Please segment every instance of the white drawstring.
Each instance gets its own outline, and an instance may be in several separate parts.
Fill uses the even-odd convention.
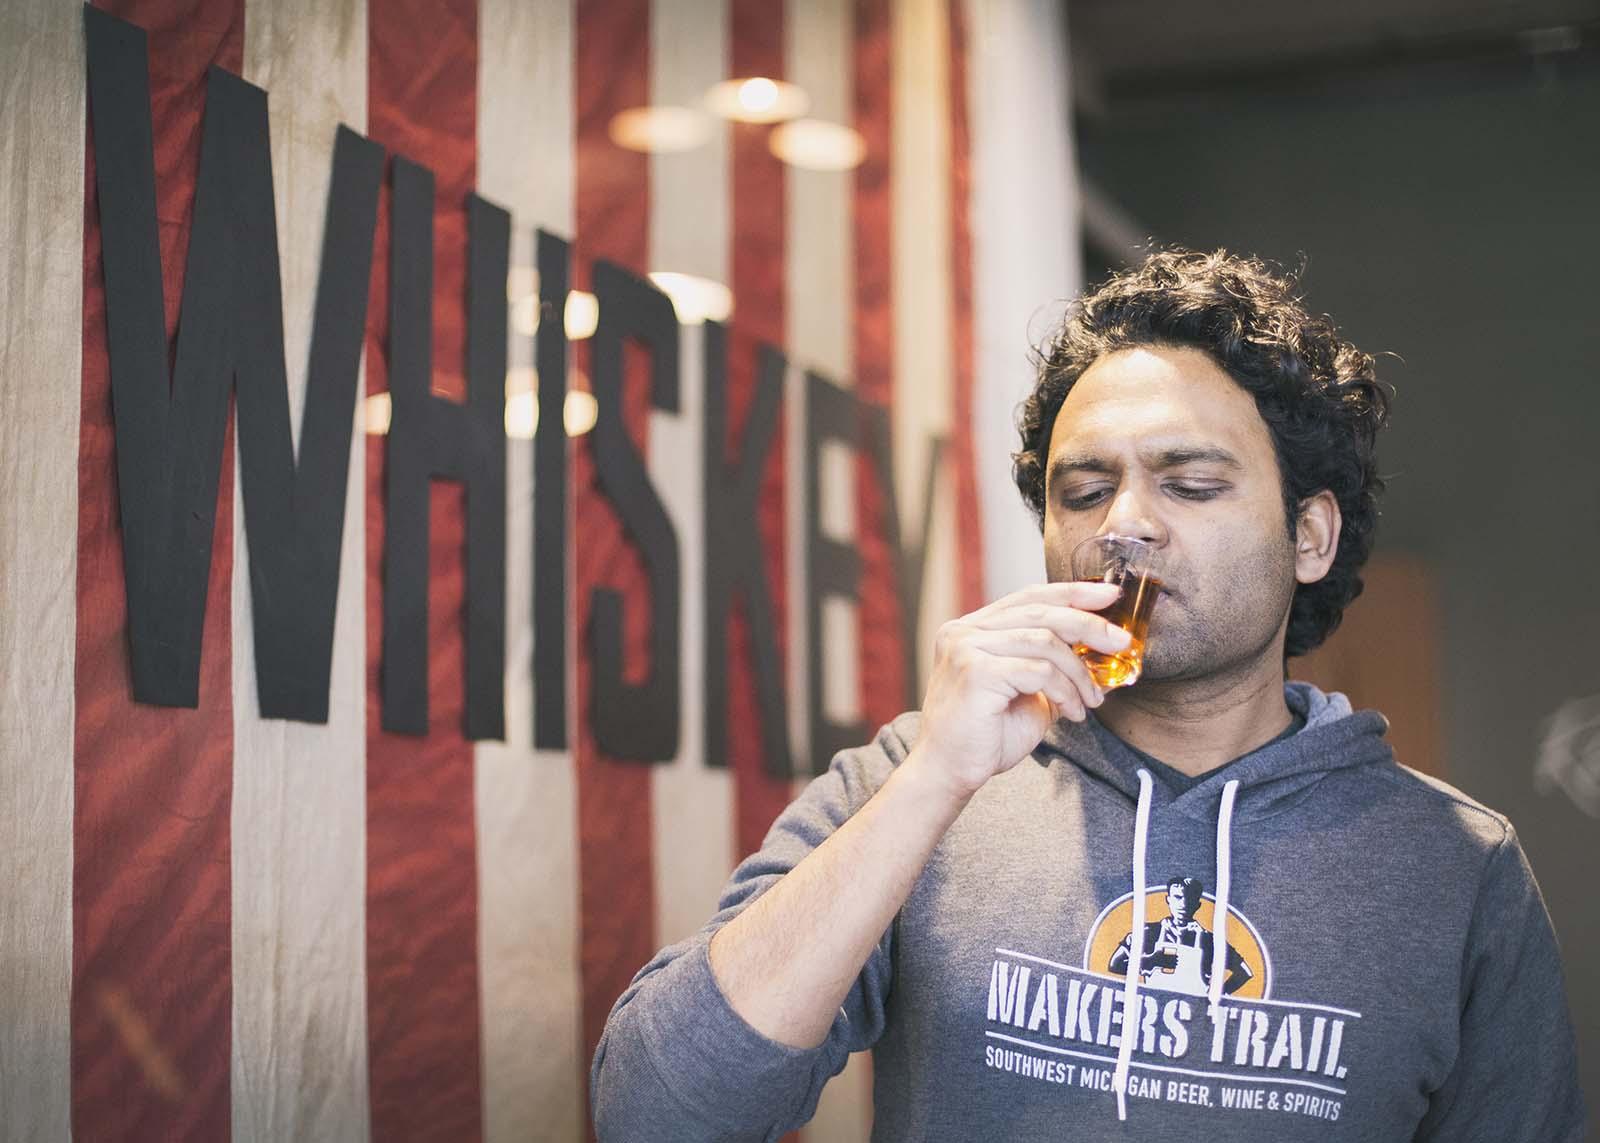
[[[1217,828],[1216,849],[1217,880],[1212,927],[1213,947],[1209,986],[1210,1014],[1213,1020],[1218,1018],[1227,966],[1227,935],[1231,873],[1231,820],[1239,782],[1235,779],[1225,783],[1221,797]]]
[[[1130,956],[1124,978],[1122,1031],[1113,1083],[1117,1096],[1119,1120],[1126,1120],[1126,1094],[1134,1037],[1140,1022],[1136,1006],[1143,955],[1146,918],[1146,855],[1152,788],[1151,774],[1141,767],[1137,772],[1140,784],[1133,853],[1134,893]]]

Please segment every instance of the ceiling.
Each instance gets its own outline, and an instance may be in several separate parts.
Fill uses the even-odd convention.
[[[1593,56],[1600,47],[1600,0],[1275,0],[1065,0],[1076,80],[1086,102],[1175,94],[1291,77],[1322,77],[1432,61],[1470,61],[1580,52]]]

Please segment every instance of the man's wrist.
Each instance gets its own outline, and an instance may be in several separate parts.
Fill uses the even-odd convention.
[[[977,790],[961,781],[954,769],[937,757],[932,748],[920,742],[911,751],[907,758],[897,769],[903,783],[919,796],[948,812],[952,819],[958,815]]]

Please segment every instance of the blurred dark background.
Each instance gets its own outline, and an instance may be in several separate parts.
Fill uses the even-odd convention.
[[[1252,252],[1298,270],[1309,307],[1332,314],[1346,335],[1373,354],[1398,395],[1379,460],[1389,482],[1368,594],[1354,604],[1336,656],[1364,701],[1424,729],[1413,763],[1510,816],[1532,861],[1562,942],[1593,1134],[1600,1133],[1600,644],[1600,605],[1592,588],[1600,558],[1600,3],[1556,0],[1514,4],[1401,0],[1323,5],[1250,2],[1202,6],[1146,0],[1072,0],[1068,7],[1083,204],[1084,277],[1092,283],[1152,242]],[[1372,684],[1399,675],[1406,686]]]

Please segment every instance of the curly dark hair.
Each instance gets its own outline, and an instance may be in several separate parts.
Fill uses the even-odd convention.
[[[1360,572],[1372,550],[1385,482],[1376,469],[1375,437],[1387,423],[1394,388],[1376,378],[1373,358],[1339,336],[1330,317],[1309,314],[1296,294],[1297,276],[1279,272],[1258,258],[1171,248],[1152,252],[1141,265],[1117,274],[1076,301],[1046,344],[1035,351],[1037,385],[1017,412],[1022,449],[1013,455],[1015,483],[1043,529],[1047,451],[1055,418],[1070,389],[1095,360],[1119,349],[1156,345],[1197,348],[1209,354],[1253,399],[1275,446],[1289,536],[1295,539],[1299,503],[1325,488],[1335,495],[1343,519],[1334,562],[1321,581],[1296,587],[1286,633],[1285,659],[1302,655],[1318,647],[1339,625],[1345,607],[1364,590]]]

